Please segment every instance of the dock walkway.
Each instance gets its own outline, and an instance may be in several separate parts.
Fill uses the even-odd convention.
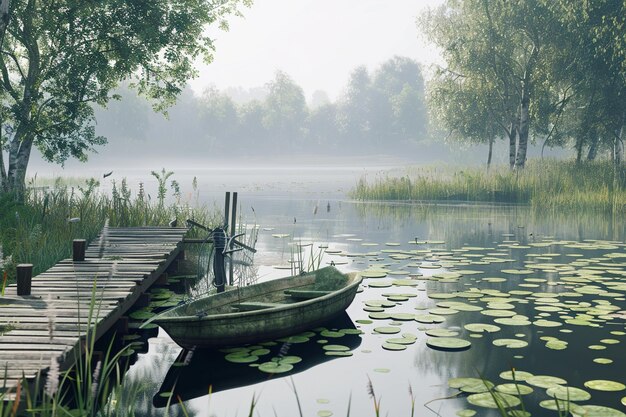
[[[99,337],[112,327],[152,284],[166,271],[181,252],[183,237],[188,229],[161,227],[141,227],[137,228],[105,228],[86,250],[84,261],[63,260],[45,272],[33,277],[30,296],[17,296],[16,284],[5,288],[5,296],[0,298],[0,378],[0,390],[5,385],[6,390],[16,387],[22,376],[30,380],[49,367],[53,359],[59,362],[61,369],[66,369],[74,363],[76,350],[88,332],[90,305],[95,284],[95,293],[97,317],[92,318],[92,326],[96,322],[96,337]]]

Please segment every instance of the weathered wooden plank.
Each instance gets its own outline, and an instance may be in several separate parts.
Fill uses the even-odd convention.
[[[50,343],[57,345],[68,345],[73,346],[76,342],[76,337],[70,336],[62,336],[54,335],[53,338],[48,337],[44,336],[34,336],[12,335],[5,334],[0,337],[0,349],[3,343],[13,343],[36,344],[41,344],[46,345]]]
[[[44,310],[20,308],[0,308],[0,318],[8,318],[9,320],[18,320],[24,317],[39,317],[43,316],[46,317],[54,315],[57,318],[72,318],[76,317],[78,313],[77,309],[69,310],[71,309],[52,309]],[[113,310],[113,308],[99,309],[99,316],[104,317]],[[88,315],[90,311],[86,310],[82,310],[82,315]]]
[[[49,333],[48,329],[36,330],[30,329],[14,329],[9,332],[5,333],[3,337],[10,337],[14,336],[21,337],[49,337]],[[54,336],[62,338],[68,337],[74,340],[81,336],[86,334],[86,329],[82,329],[82,331],[72,330],[61,330],[55,327],[54,332]]]
[[[26,350],[27,351],[35,352],[36,351],[54,351],[65,352],[68,348],[68,344],[54,344],[50,343],[46,344],[18,343],[3,343],[0,337],[0,348],[3,352],[16,351],[21,351],[13,354],[14,355]]]
[[[186,228],[144,227],[140,228],[107,229],[104,248],[99,247],[98,237],[87,249],[86,260],[78,262],[66,259],[32,279],[32,296],[20,297],[15,295],[15,286],[9,286],[0,302],[0,323],[11,323],[15,328],[0,337],[0,371],[6,367],[6,387],[15,387],[23,373],[28,378],[34,378],[39,371],[47,369],[52,357],[59,361],[63,367],[74,361],[74,352],[79,351],[79,341],[94,323],[89,323],[88,313],[95,285],[99,311],[94,312],[92,319],[98,323],[94,329],[96,338],[106,332],[163,273],[178,255],[182,247],[182,240],[186,232]],[[52,313],[55,317],[52,341],[49,335],[49,318]]]

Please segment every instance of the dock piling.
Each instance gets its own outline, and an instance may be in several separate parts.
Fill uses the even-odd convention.
[[[16,270],[17,268],[17,295],[24,296],[31,295],[31,286],[32,276],[33,264],[18,264]]]
[[[86,241],[85,239],[74,239],[73,242],[73,254],[72,258],[74,262],[79,261],[84,261],[85,259]]]

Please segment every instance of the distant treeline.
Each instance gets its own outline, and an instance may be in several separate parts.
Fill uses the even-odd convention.
[[[177,153],[183,156],[259,155],[308,153],[315,154],[331,154],[335,152],[348,152],[359,155],[380,151],[386,153],[401,153],[413,148],[428,135],[428,119],[424,96],[424,82],[420,66],[413,60],[402,57],[393,57],[370,73],[365,66],[357,67],[352,73],[342,95],[332,103],[324,92],[315,92],[309,105],[302,90],[286,73],[278,71],[259,93],[259,89],[252,92],[253,99],[241,100],[241,90],[220,91],[214,87],[206,89],[201,96],[196,96],[188,89],[183,92],[176,105],[168,110],[167,119],[158,113],[154,113],[146,101],[136,96],[132,89],[120,89],[122,100],[111,102],[108,107],[97,111],[97,133],[110,139],[105,152],[110,155],[122,155],[139,150],[146,156]]]

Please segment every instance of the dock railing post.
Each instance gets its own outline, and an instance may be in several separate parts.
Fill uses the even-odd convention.
[[[74,239],[73,242],[73,255],[72,257],[73,261],[84,261],[85,259],[86,241],[85,239]]]
[[[238,193],[233,191],[232,196],[233,194],[231,212],[230,226],[228,231],[231,238],[233,238],[236,234],[236,227],[237,205],[237,201]],[[231,261],[229,264],[229,285],[234,286],[234,266],[232,260],[232,253],[231,256]],[[232,247],[226,249],[230,250],[233,249]]]
[[[16,269],[17,283],[17,295],[25,296],[31,294],[31,288],[32,274],[33,264],[18,264]]]

